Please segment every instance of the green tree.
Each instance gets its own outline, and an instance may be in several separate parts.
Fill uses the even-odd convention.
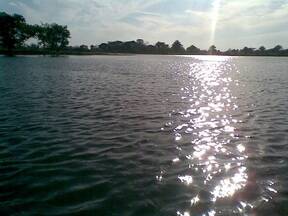
[[[170,47],[169,49],[169,45],[163,42],[158,41],[155,45],[155,46],[157,53],[164,54],[165,54],[169,53]]]
[[[189,54],[198,54],[200,51],[200,49],[193,45],[192,45],[190,46],[186,49],[186,52]]]
[[[0,46],[7,50],[9,55],[13,55],[13,49],[17,46],[18,46],[22,45],[24,41],[25,41],[31,36],[30,31],[30,27],[27,25],[24,17],[18,14],[10,15],[4,12],[0,12]]]
[[[217,53],[217,50],[215,45],[213,45],[209,47],[208,52],[210,55],[213,55]]]
[[[257,51],[256,49],[255,52],[257,55],[265,55],[266,51],[266,48],[264,46],[260,46]]]
[[[244,48],[240,50],[240,54],[243,55],[253,55],[255,50],[255,48],[251,48],[245,47]]]
[[[136,41],[140,46],[144,46],[145,44],[144,40],[142,39],[137,39]]]
[[[266,49],[264,46],[260,46],[259,49],[260,52],[263,53],[267,50]]]
[[[284,48],[280,45],[277,45],[272,49],[276,52],[278,52]]]
[[[185,50],[183,46],[179,40],[177,40],[172,44],[171,49],[174,53],[176,53],[180,54],[185,52]]]
[[[43,48],[55,51],[59,51],[61,49],[66,47],[69,43],[70,33],[67,27],[68,26],[65,26],[59,25],[55,23],[51,24],[47,24],[37,25],[35,26],[36,32],[36,36],[38,39],[40,44]]]

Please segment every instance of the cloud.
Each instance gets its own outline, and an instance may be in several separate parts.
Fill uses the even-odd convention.
[[[275,36],[275,38],[271,40],[271,35],[277,35],[281,32],[287,36],[287,32],[286,30],[288,26],[286,20],[288,16],[288,1],[255,0],[252,0],[248,2],[241,0],[230,1],[226,0],[222,2],[220,10],[218,25],[217,29],[218,41],[221,44],[227,43],[227,39],[237,36],[237,41],[238,47],[242,47],[246,44],[253,46],[258,46],[262,43],[268,46],[273,46],[276,44],[281,43],[287,46],[287,42]]]
[[[28,22],[32,23],[49,22],[55,22],[67,25],[70,30],[72,35],[71,44],[80,44],[84,43],[89,45],[114,40],[133,40],[138,38],[142,38],[153,43],[161,40],[171,43],[178,38],[186,46],[193,44],[202,48],[206,48],[211,45],[209,43],[211,32],[211,15],[214,0],[111,0],[48,0],[9,0],[5,1],[0,1],[0,8],[10,13],[19,13],[24,15]],[[245,45],[257,47],[261,45],[270,46],[277,44],[281,44],[287,47],[288,25],[286,21],[288,14],[288,4],[287,0],[222,0],[221,2],[216,30],[215,42],[218,48],[225,49],[231,47],[241,48]]]

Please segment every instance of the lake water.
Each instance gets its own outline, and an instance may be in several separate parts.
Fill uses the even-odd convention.
[[[288,215],[288,58],[250,57],[183,56],[153,56],[138,55],[130,56],[58,57],[18,57],[14,58],[0,57],[0,215],[54,215],[169,216],[182,216],[251,215],[255,216]]]

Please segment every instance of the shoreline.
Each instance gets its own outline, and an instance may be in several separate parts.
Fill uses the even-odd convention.
[[[171,55],[176,56],[174,55],[185,56],[208,56],[211,54],[199,53],[192,54],[190,53],[115,53],[102,52],[84,51],[62,51],[64,50],[57,52],[53,51],[33,50],[34,51],[28,50],[14,50],[13,53],[12,57],[15,56],[30,56],[28,55],[35,56],[55,56],[53,57],[62,56],[124,56],[145,55],[164,55],[168,56]],[[213,54],[212,56],[232,56],[238,57],[236,56],[243,57],[247,56],[250,57],[288,57],[288,55],[227,55],[223,53],[224,54]],[[0,50],[0,55],[8,56],[12,56],[11,55],[7,55],[7,51]]]

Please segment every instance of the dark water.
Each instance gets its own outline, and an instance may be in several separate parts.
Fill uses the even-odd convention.
[[[288,58],[238,57],[133,56],[99,57],[24,57],[10,58],[0,57],[0,215],[87,215],[138,216],[147,215],[168,216],[261,215],[288,215],[288,64]]]

